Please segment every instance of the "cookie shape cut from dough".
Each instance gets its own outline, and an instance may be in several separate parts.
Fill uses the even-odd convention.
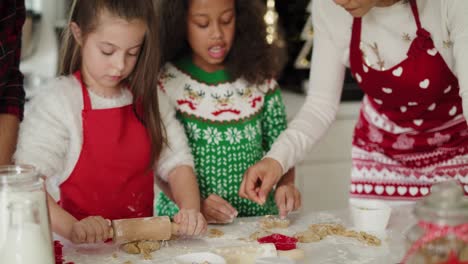
[[[135,242],[131,242],[121,245],[121,247],[120,248],[125,252],[129,254],[142,254],[144,259],[152,259],[151,253],[160,249],[161,245],[159,241],[133,241]]]
[[[277,217],[270,215],[268,215],[263,218],[259,220],[260,227],[264,229],[271,229],[278,228],[283,229],[288,228],[290,224],[290,220],[286,219],[281,219]]]

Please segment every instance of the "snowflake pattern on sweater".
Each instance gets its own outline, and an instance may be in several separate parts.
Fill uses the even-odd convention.
[[[194,158],[197,177],[202,200],[212,194],[217,194],[238,210],[240,216],[254,216],[279,213],[274,201],[273,191],[264,206],[260,206],[248,200],[239,197],[238,192],[244,173],[249,167],[261,159],[287,125],[285,109],[278,84],[272,79],[259,86],[249,85],[243,78],[231,81],[227,73],[223,70],[210,73],[205,72],[196,66],[188,59],[183,59],[174,64],[169,64],[164,67],[159,84],[160,91],[166,93],[176,108],[177,116],[184,126],[185,130]],[[156,214],[174,216],[178,211],[177,207],[165,194],[159,193],[156,205]]]

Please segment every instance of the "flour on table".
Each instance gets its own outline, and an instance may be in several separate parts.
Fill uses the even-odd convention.
[[[257,258],[277,256],[276,249],[273,244],[255,244],[257,245],[239,246],[219,248],[214,249],[214,253],[220,255],[224,257],[227,263],[232,264],[254,264]]]
[[[214,228],[210,229],[209,229],[208,233],[208,237],[211,238],[218,238],[224,236],[225,233],[221,230]]]

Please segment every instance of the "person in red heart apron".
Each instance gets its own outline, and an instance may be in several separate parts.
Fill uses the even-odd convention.
[[[261,203],[266,192],[280,179],[283,172],[300,161],[322,136],[333,121],[339,104],[345,69],[349,64],[352,75],[365,94],[353,138],[352,154],[353,166],[351,176],[350,194],[352,198],[388,199],[398,203],[416,200],[428,194],[433,183],[446,180],[455,180],[468,192],[468,131],[466,118],[468,111],[462,107],[468,105],[468,50],[468,20],[465,15],[468,10],[468,2],[459,0],[313,0],[314,45],[310,79],[310,91],[304,106],[286,130],[280,136],[264,159],[250,168],[245,175],[240,195]]]
[[[353,143],[353,165],[351,191],[352,197],[379,198],[404,200],[420,198],[428,194],[432,183],[439,180],[452,178],[458,180],[468,175],[466,160],[460,164],[459,160],[465,159],[468,151],[468,134],[467,123],[463,116],[458,80],[435,47],[431,35],[421,24],[416,1],[410,0],[410,5],[417,28],[416,35],[407,53],[407,58],[389,69],[381,71],[373,69],[364,61],[360,47],[362,18],[354,18],[351,38],[350,57],[351,72],[366,94],[354,134]]]
[[[155,172],[163,179],[168,180],[175,200],[181,209],[173,220],[180,225],[180,235],[198,235],[206,230],[206,222],[201,213],[198,187],[193,170],[193,161],[181,124],[176,121],[174,111],[157,97],[157,77],[159,70],[159,52],[156,43],[153,4],[151,0],[137,1],[116,1],[80,0],[74,2],[69,30],[65,36],[61,77],[51,83],[47,90],[33,99],[21,129],[18,149],[15,155],[16,162],[32,164],[47,177],[47,183],[57,189],[60,199],[58,205],[50,195],[48,201],[53,231],[75,243],[92,243],[106,240],[112,236],[110,220],[153,216]]]

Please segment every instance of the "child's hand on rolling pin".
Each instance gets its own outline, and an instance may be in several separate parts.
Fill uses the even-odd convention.
[[[100,216],[90,216],[76,222],[72,226],[71,233],[70,237],[72,242],[76,244],[87,243],[94,243],[106,241],[107,239],[112,238],[112,234],[111,221],[107,220]]]
[[[179,224],[178,234],[181,235],[191,236],[195,236],[200,235],[206,232],[207,228],[207,223],[205,219],[202,214],[198,211],[194,209],[180,209],[178,213],[174,217],[174,222]]]
[[[228,202],[216,194],[212,194],[202,201],[201,211],[209,223],[220,224],[224,224],[231,223],[235,217],[237,217],[238,213],[236,209]]]

